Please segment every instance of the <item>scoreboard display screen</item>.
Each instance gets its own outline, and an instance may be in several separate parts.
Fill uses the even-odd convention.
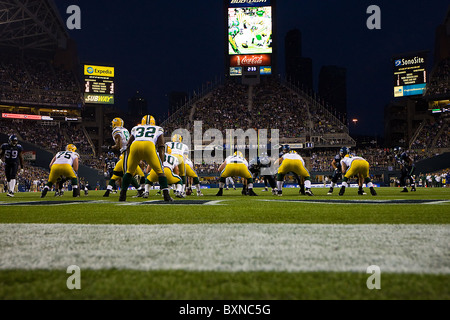
[[[417,53],[414,54],[398,56],[393,59],[394,77],[394,97],[398,97],[418,95],[423,95],[427,81],[426,63],[427,59],[426,53]]]
[[[90,104],[114,104],[114,95],[115,91],[114,84],[114,67],[105,66],[89,65],[84,65],[84,95],[85,103]]]
[[[254,75],[259,76],[260,67],[272,68],[273,40],[273,17],[274,11],[271,4],[271,0],[228,0],[228,7],[225,13],[227,24],[226,34],[228,47],[226,50],[229,60],[227,63],[230,69],[230,76],[236,76],[241,75],[245,78],[247,74],[253,77]]]

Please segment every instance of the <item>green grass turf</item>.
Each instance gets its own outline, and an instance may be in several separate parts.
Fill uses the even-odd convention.
[[[102,198],[104,191],[91,191],[88,196],[81,195],[78,201],[100,200],[106,202],[99,204],[86,203],[67,206],[55,205],[35,206],[0,206],[0,223],[68,223],[91,224],[161,224],[226,223],[308,223],[331,224],[381,224],[388,223],[399,224],[450,224],[450,202],[435,204],[351,204],[287,202],[285,200],[377,200],[450,200],[450,188],[440,188],[420,189],[414,193],[401,194],[399,188],[378,188],[378,196],[374,197],[370,195],[358,196],[354,188],[348,190],[344,196],[339,198],[337,189],[333,196],[326,195],[328,188],[314,189],[315,197],[300,196],[297,189],[284,189],[283,197],[272,196],[270,192],[263,192],[257,188],[258,197],[250,197],[242,196],[239,190],[224,191],[224,197],[215,197],[216,189],[205,190],[205,197],[190,196],[185,199],[192,200],[207,200],[212,201],[221,200],[220,205],[158,205],[120,206],[118,200],[118,194],[113,194],[108,198]],[[44,201],[74,201],[69,191],[62,197],[55,197],[50,192],[45,199],[40,199],[40,193],[16,193],[15,198],[9,198],[4,194],[0,194],[0,201],[14,203],[33,201],[37,203]],[[127,203],[162,199],[152,191],[149,199],[131,198],[137,192],[129,190]],[[175,197],[175,203],[180,200]]]
[[[360,299],[364,300],[419,299],[446,300],[450,299],[450,275],[382,274],[381,290],[370,290],[365,286],[369,274],[312,272],[299,273],[275,272],[201,272],[173,271],[83,270],[81,276],[82,290],[70,290],[66,286],[68,275],[65,270],[1,270],[0,275],[0,299],[101,299],[202,300],[247,300]],[[101,200],[106,202],[99,204],[83,204],[56,206],[0,206],[0,223],[72,223],[95,224],[176,224],[215,223],[283,223],[354,224],[450,224],[450,203],[430,204],[327,204],[288,202],[283,200],[303,199],[307,200],[312,198],[299,195],[297,189],[284,189],[284,195],[280,198],[257,189],[258,197],[242,197],[239,190],[224,191],[224,197],[215,197],[216,189],[204,190],[205,197],[188,196],[188,200],[222,200],[222,205],[158,205],[124,206],[118,205],[118,194],[106,199],[102,197],[104,191],[90,191],[88,196],[81,195],[77,200]],[[357,196],[354,188],[348,189],[344,197],[339,197],[336,190],[333,196],[326,196],[327,188],[312,189],[316,195],[313,199],[355,200],[396,200],[400,199],[421,200],[450,200],[450,188],[420,188],[414,193],[400,193],[400,188],[377,188],[378,196]],[[0,193],[0,203],[37,202],[43,201],[38,193],[16,193],[16,197],[10,198]],[[71,193],[67,192],[63,197],[55,198],[51,192],[44,201],[72,201]],[[141,202],[145,200],[132,198],[136,191],[129,191],[128,202]],[[149,200],[161,200],[152,190]],[[260,201],[264,199],[276,201]]]
[[[0,271],[0,299],[125,299],[174,300],[344,300],[376,300],[397,299],[450,300],[449,275],[419,275],[381,274],[381,289],[368,290],[366,283],[369,274],[335,272],[337,273],[313,272],[297,273],[275,272],[253,272],[249,273],[166,271],[154,271],[150,272],[110,270],[98,271],[87,270],[81,271],[81,290],[69,290],[66,285],[67,278],[71,276],[64,271],[24,271]]]

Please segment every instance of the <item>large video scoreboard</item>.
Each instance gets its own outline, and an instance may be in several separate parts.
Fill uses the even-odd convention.
[[[107,66],[89,65],[84,65],[84,98],[86,104],[114,104],[114,67]]]
[[[393,58],[394,82],[394,97],[399,97],[419,95],[423,95],[427,82],[427,73],[426,68],[427,56],[427,52],[417,52],[417,53],[398,55]]]
[[[229,72],[230,76],[254,75],[268,75],[272,73],[273,35],[273,8],[271,5],[271,0],[228,0],[227,7],[227,24],[228,22],[227,36],[229,64]]]

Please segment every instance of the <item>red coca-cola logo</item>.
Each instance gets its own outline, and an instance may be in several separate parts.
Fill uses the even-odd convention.
[[[270,55],[263,54],[261,55],[236,55],[231,57],[230,60],[230,65],[231,67],[250,66],[266,66],[271,65],[271,62]]]

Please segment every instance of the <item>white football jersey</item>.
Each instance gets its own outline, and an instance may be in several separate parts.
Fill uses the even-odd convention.
[[[186,165],[192,167],[190,168],[194,170],[194,166],[192,162],[189,158],[185,158],[185,163]]]
[[[115,136],[118,135],[119,135],[120,139],[120,147],[123,147],[127,145],[127,142],[130,136],[130,134],[128,130],[126,128],[122,127],[117,127],[112,131],[112,135],[114,142],[115,140]]]
[[[170,154],[166,153],[165,152],[165,157],[163,165],[164,167],[168,167],[173,171],[175,167],[179,165],[179,162],[177,158]]]
[[[341,166],[344,162],[347,167],[348,168],[349,168],[354,160],[365,160],[364,158],[356,156],[348,155],[350,156],[345,156],[341,161]]]
[[[69,151],[59,151],[55,156],[55,160],[54,164],[68,164],[72,166],[75,159],[78,158],[79,158],[79,154],[75,152]]]
[[[172,151],[172,155],[173,154],[184,156],[189,154],[189,148],[187,145],[180,142],[167,142],[166,145],[170,147]]]
[[[157,126],[147,125],[139,125],[132,128],[131,134],[135,137],[135,141],[150,141],[154,143],[156,145],[159,136],[163,135],[164,131],[161,127]]]
[[[246,159],[233,155],[226,158],[225,161],[227,165],[233,163],[241,164],[245,164],[248,168],[248,163]]]
[[[296,153],[287,153],[282,156],[282,157],[285,161],[285,159],[294,160],[300,160],[302,163],[304,167],[305,165],[304,159],[298,154]]]

